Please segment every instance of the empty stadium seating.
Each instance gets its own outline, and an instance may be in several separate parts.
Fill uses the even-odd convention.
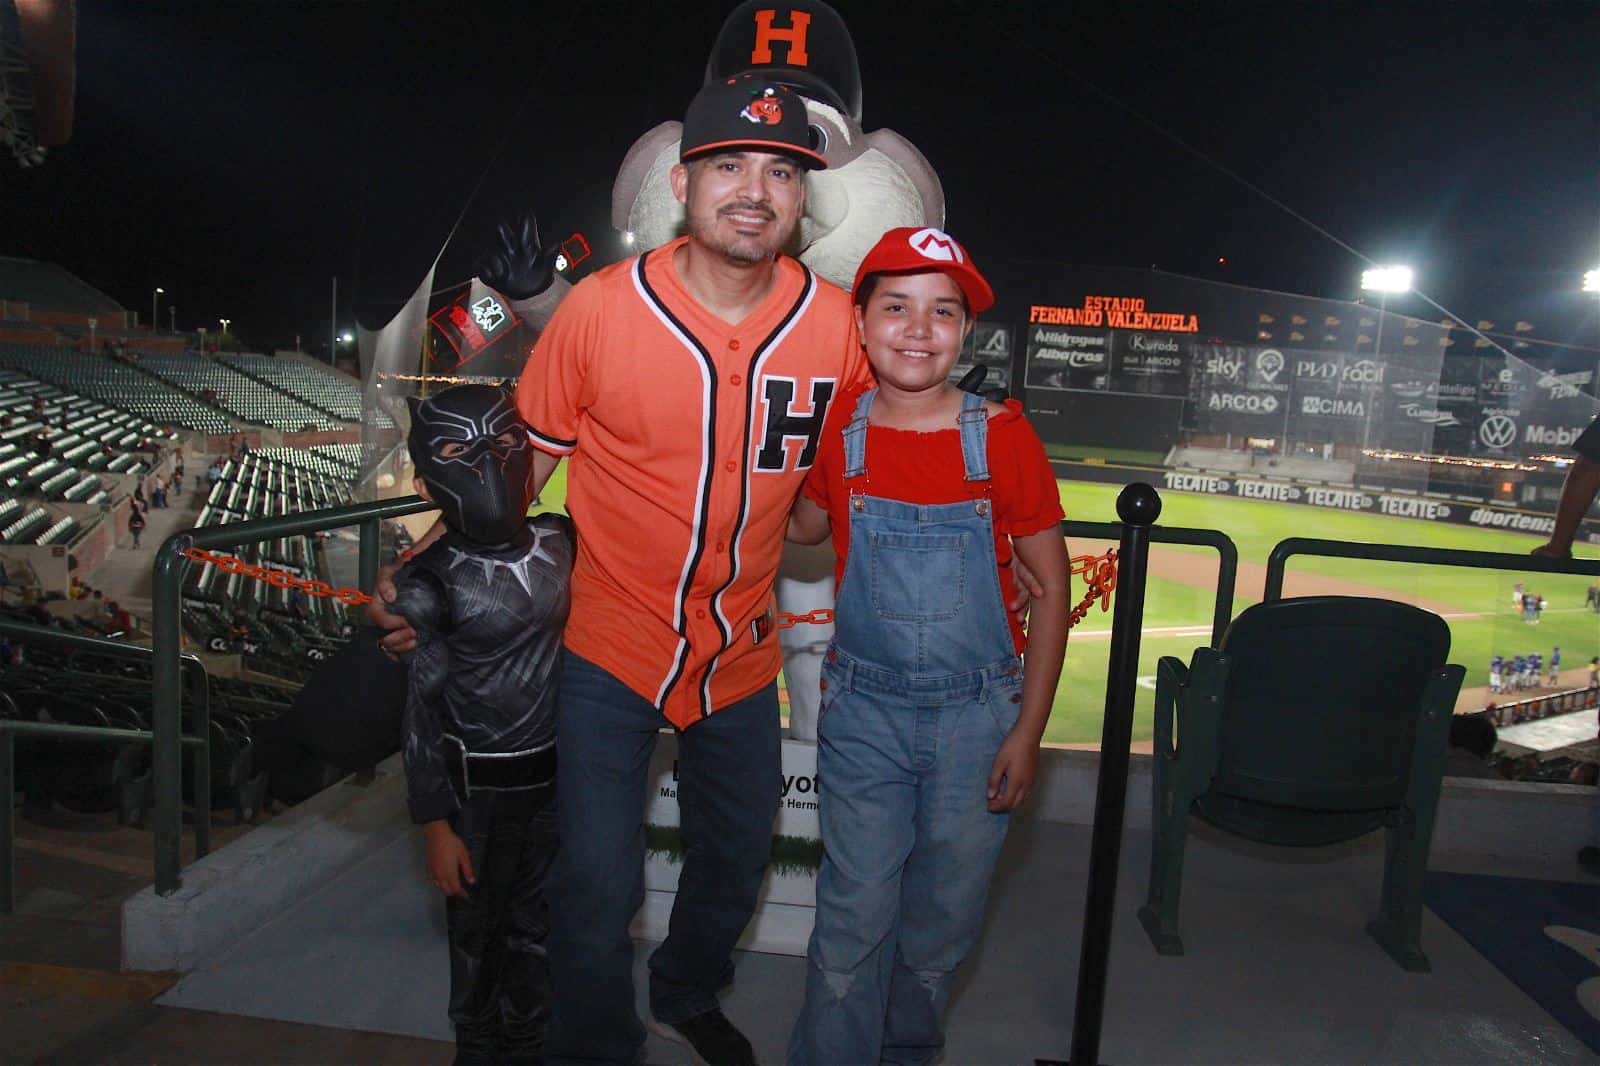
[[[253,353],[223,353],[216,358],[218,362],[276,389],[280,390],[333,417],[348,422],[359,422],[362,416],[362,399],[359,389],[353,381],[336,373],[320,371],[302,363]]]
[[[235,428],[221,411],[153,376],[102,355],[88,355],[61,348],[4,342],[0,344],[0,365],[139,415],[153,422],[211,434],[227,434]]]
[[[247,422],[288,431],[307,429],[326,430],[342,428],[341,423],[326,411],[312,406],[257,378],[248,376],[226,364],[195,354],[141,353],[138,358],[140,368],[188,392],[198,396]]]

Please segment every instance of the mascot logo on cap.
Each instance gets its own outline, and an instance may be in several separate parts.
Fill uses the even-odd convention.
[[[964,262],[964,256],[959,245],[942,230],[932,227],[926,227],[911,234],[908,239],[910,246],[924,258],[945,262]]]
[[[783,110],[774,88],[768,87],[758,96],[753,97],[751,101],[740,113],[740,117],[757,124],[778,125],[783,121]]]

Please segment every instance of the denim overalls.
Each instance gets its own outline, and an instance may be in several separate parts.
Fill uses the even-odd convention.
[[[818,733],[818,791],[824,855],[818,877],[816,923],[808,948],[806,999],[789,1046],[790,1064],[923,1063],[943,1045],[941,1019],[953,973],[977,939],[989,880],[1006,832],[1009,817],[987,811],[987,782],[994,758],[1019,715],[1022,674],[999,589],[990,498],[939,505],[917,505],[874,496],[865,449],[873,389],[862,396],[844,433],[846,484],[851,488],[849,553],[836,604],[835,635],[823,662]],[[987,415],[979,397],[964,393],[959,423],[966,480],[987,482]]]

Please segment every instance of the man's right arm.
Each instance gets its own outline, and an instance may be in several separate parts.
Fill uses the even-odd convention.
[[[1550,540],[1546,544],[1534,549],[1532,554],[1558,559],[1570,558],[1572,545],[1583,517],[1600,491],[1600,463],[1580,454],[1568,472],[1563,488]]]
[[[379,643],[382,649],[392,655],[406,654],[417,648],[416,634],[405,618],[389,609],[397,593],[392,578],[402,564],[396,562],[379,567],[372,599],[367,605],[366,612],[370,624],[390,631]],[[533,495],[536,499],[561,461],[559,457],[551,455],[536,448],[533,459]],[[441,518],[437,518],[421,538],[416,541],[411,550],[412,555],[419,554],[439,539],[447,528]]]

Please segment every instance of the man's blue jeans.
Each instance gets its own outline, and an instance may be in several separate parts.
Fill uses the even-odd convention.
[[[634,1005],[630,922],[643,901],[644,813],[649,763],[658,731],[669,724],[653,706],[600,667],[568,651],[564,653],[558,709],[558,798],[561,841],[550,888],[551,928],[548,949],[554,1003],[545,1047],[548,1062],[635,1063],[645,1035]],[[650,957],[650,1005],[656,1019],[678,1023],[717,1007],[717,991],[732,978],[732,949],[750,919],[771,851],[771,835],[781,788],[779,717],[775,684],[720,710],[680,734],[677,787],[681,827],[687,850],[666,940]]]

